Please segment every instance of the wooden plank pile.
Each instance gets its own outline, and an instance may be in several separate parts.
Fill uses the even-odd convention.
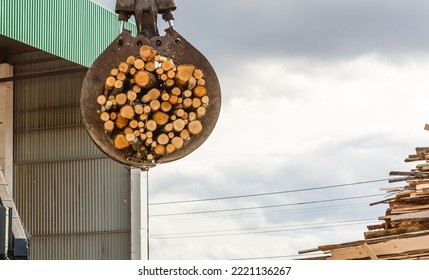
[[[407,162],[424,162],[416,165],[416,168],[408,172],[393,171],[389,174],[392,176],[399,176],[388,181],[391,183],[404,182],[406,186],[386,188],[382,189],[392,196],[387,199],[370,204],[373,205],[384,203],[388,205],[385,215],[378,218],[382,223],[368,226],[368,231],[364,233],[364,239],[357,241],[339,244],[320,246],[314,249],[300,251],[299,254],[304,254],[318,252],[323,253],[321,257],[305,259],[332,259],[336,260],[357,259],[429,259],[429,147],[423,147],[421,148],[416,148],[416,153],[408,156],[405,160]],[[429,130],[429,125],[426,125],[424,129]]]
[[[100,106],[99,115],[104,124],[104,130],[112,140],[115,148],[125,153],[127,157],[131,157],[152,162],[163,156],[168,155],[182,148],[192,137],[201,133],[203,129],[201,120],[206,113],[206,109],[209,104],[209,99],[205,85],[204,73],[191,64],[179,64],[171,59],[159,54],[150,46],[144,45],[140,49],[139,56],[129,56],[126,61],[120,62],[117,68],[112,69],[105,83],[104,92],[98,96],[96,101]]]

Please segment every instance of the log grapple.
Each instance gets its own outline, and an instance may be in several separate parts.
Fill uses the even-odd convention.
[[[220,112],[221,102],[221,94],[220,85],[216,74],[208,59],[174,29],[173,23],[174,17],[173,12],[176,8],[175,0],[116,0],[116,10],[120,23],[120,34],[98,57],[90,67],[83,82],[80,102],[83,121],[90,136],[95,144],[109,157],[122,164],[142,169],[147,169],[158,164],[170,162],[183,158],[195,150],[204,143],[214,129]],[[105,93],[106,79],[110,74],[112,69],[117,68],[119,64],[131,56],[138,57],[142,46],[150,46],[160,55],[174,61],[175,65],[192,65],[204,73],[204,85],[207,92],[206,94],[210,101],[205,110],[205,114],[199,120],[203,128],[201,132],[186,139],[183,147],[172,152],[157,156],[153,159],[141,158],[123,150],[117,149],[114,144],[111,133],[107,133],[104,127],[104,122],[100,118],[100,105],[97,101],[97,97]],[[124,23],[132,16],[136,17],[137,35],[133,36],[130,31],[124,29]],[[159,35],[157,24],[157,14],[161,14],[163,19],[170,24],[163,35]],[[161,81],[157,79],[152,87],[156,87],[162,92],[164,86]],[[145,88],[139,95],[137,101],[141,100],[141,95],[147,93],[152,88]],[[130,106],[134,106],[135,101],[126,100]],[[150,117],[142,125],[146,125]],[[172,139],[175,133],[170,133]]]

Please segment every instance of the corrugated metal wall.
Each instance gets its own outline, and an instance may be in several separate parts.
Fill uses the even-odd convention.
[[[130,174],[128,169],[114,162],[101,153],[88,136],[81,120],[79,104],[80,89],[85,72],[20,80],[14,82],[14,188],[17,207],[25,225],[32,236],[31,243],[31,258],[36,259],[129,259],[131,254],[130,237],[130,207],[129,202]],[[57,70],[75,68],[79,66],[61,59],[39,63],[28,63],[35,60],[42,61],[53,56],[43,52],[35,52],[27,54],[17,55],[12,58],[17,76],[26,75],[42,71]]]
[[[95,59],[117,36],[119,32],[119,25],[117,15],[88,0],[74,0],[70,1],[60,0],[0,0],[0,33],[16,40],[82,65],[89,66]],[[127,23],[126,28],[135,31],[135,26]]]

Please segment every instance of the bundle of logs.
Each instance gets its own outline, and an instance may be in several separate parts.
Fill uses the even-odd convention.
[[[113,141],[115,148],[125,153],[127,157],[131,157],[146,161],[153,162],[182,148],[192,137],[201,133],[203,129],[201,118],[205,115],[209,100],[206,90],[203,71],[190,64],[178,64],[170,58],[158,54],[153,48],[144,44],[139,51],[140,56],[131,56],[119,64],[117,68],[112,69],[105,82],[104,91],[97,97],[97,101],[100,106],[99,115],[104,124],[104,130]]]

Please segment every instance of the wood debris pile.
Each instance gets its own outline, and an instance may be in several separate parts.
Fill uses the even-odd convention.
[[[143,45],[140,49],[140,56],[130,56],[127,60],[120,63],[117,68],[112,69],[105,83],[104,92],[97,97],[97,101],[100,106],[99,115],[104,124],[104,129],[112,140],[115,148],[125,153],[127,157],[131,157],[152,162],[163,156],[168,155],[182,148],[193,136],[201,133],[203,129],[201,120],[206,113],[206,109],[209,103],[205,85],[204,74],[201,70],[190,64],[183,64],[179,65],[169,58],[158,54],[151,46]]]
[[[319,252],[325,254],[320,257],[305,259],[332,259],[336,260],[353,259],[429,259],[429,147],[416,148],[416,153],[407,157],[404,162],[425,162],[417,164],[416,168],[408,172],[392,171],[390,176],[399,176],[388,181],[391,183],[404,182],[405,186],[381,189],[392,195],[387,199],[371,204],[372,205],[383,203],[389,204],[384,216],[379,217],[382,223],[368,226],[368,231],[364,233],[364,240],[357,241],[340,244],[320,246],[314,249],[299,251],[300,254]],[[424,128],[429,131],[429,124]]]

